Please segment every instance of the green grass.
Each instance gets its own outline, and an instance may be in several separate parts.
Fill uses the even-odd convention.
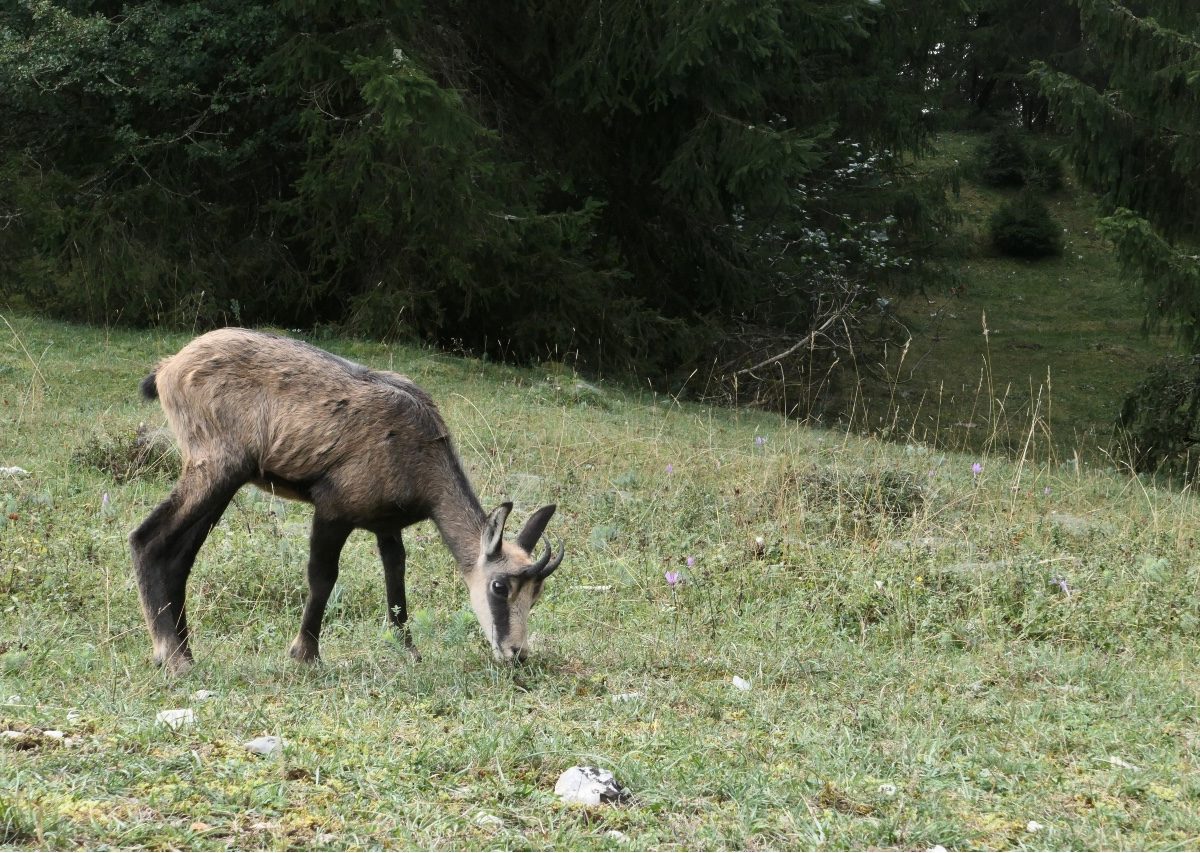
[[[896,301],[898,315],[914,338],[902,360],[894,349],[886,367],[895,389],[871,386],[870,422],[877,427],[898,417],[897,429],[948,447],[1014,450],[1025,446],[1031,421],[1045,421],[1051,438],[1042,443],[1062,458],[1077,453],[1090,462],[1104,457],[1123,398],[1159,358],[1175,351],[1169,334],[1143,335],[1141,295],[1120,278],[1110,246],[1095,232],[1096,208],[1090,197],[1070,182],[1062,191],[1044,196],[1054,218],[1065,228],[1062,257],[1033,261],[1003,257],[990,246],[987,225],[990,214],[1018,191],[984,188],[967,176],[956,202],[968,255],[956,265],[959,290],[934,289]],[[972,163],[981,136],[947,133],[940,141],[937,162]]]
[[[413,629],[425,660],[415,664],[386,638],[381,571],[369,536],[352,536],[325,625],[322,665],[305,669],[284,657],[299,620],[309,509],[244,490],[202,550],[188,593],[198,666],[178,681],[152,668],[124,537],[170,489],[169,478],[150,472],[120,482],[71,458],[80,449],[129,440],[140,421],[161,424],[160,409],[137,401],[137,382],[156,358],[174,351],[187,336],[98,330],[11,316],[0,338],[0,465],[22,465],[30,476],[0,481],[0,726],[27,733],[0,743],[0,846],[15,848],[644,848],[1195,848],[1200,842],[1197,507],[1193,498],[1105,472],[952,454],[804,429],[765,415],[703,408],[618,389],[590,390],[560,368],[516,370],[409,349],[331,340],[326,346],[356,359],[406,371],[438,398],[485,505],[514,498],[519,519],[545,501],[561,505],[550,532],[567,540],[567,557],[533,616],[534,664],[512,671],[491,663],[446,550],[427,524],[407,535]],[[606,765],[634,792],[629,806],[590,808],[561,806],[551,792],[558,773],[577,762]],[[197,724],[173,733],[154,725],[159,710],[194,707]],[[281,757],[258,759],[240,745],[263,733],[287,740]],[[76,741],[68,747],[37,733],[58,728]],[[687,581],[672,592],[663,571],[683,571]],[[734,674],[753,682],[749,693],[730,686]]]

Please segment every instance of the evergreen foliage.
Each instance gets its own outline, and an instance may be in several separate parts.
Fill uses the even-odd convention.
[[[1078,176],[1100,195],[1111,214],[1102,221],[1103,233],[1113,241],[1124,269],[1146,292],[1147,326],[1174,325],[1186,347],[1200,349],[1200,274],[1195,259],[1200,241],[1200,10],[1177,0],[1148,0],[1133,6],[1106,0],[1075,0],[1090,52],[1103,71],[1098,81],[1078,76],[1050,61],[1036,65],[1032,76],[1052,103]]]
[[[575,353],[598,367],[640,366],[656,377],[689,372],[732,320],[768,323],[784,335],[804,332],[833,277],[900,282],[943,242],[949,225],[940,196],[952,174],[911,176],[904,163],[927,139],[931,52],[942,36],[936,3],[761,0],[748,4],[521,0],[427,6],[407,0],[170,3],[28,0],[0,11],[0,205],[0,273],[31,306],[87,320],[200,326],[222,322],[333,323],[373,334],[412,336],[512,357]]]
[[[1136,470],[1144,472],[1162,471],[1192,480],[1200,473],[1200,357],[1166,359],[1125,399],[1120,418],[1121,435],[1117,447],[1118,457],[1131,463]]]
[[[1014,256],[1034,259],[1060,254],[1062,250],[1062,230],[1060,225],[1054,221],[1046,205],[1030,191],[1025,191],[996,210],[990,220],[990,234],[994,246],[1003,253]]]
[[[1031,165],[1030,155],[1023,141],[1011,127],[1001,126],[988,135],[979,153],[980,177],[983,182],[993,187],[1018,187],[1025,184]]]

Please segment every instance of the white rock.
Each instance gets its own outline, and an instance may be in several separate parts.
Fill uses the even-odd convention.
[[[72,710],[67,712],[66,718],[69,723],[77,723],[81,718],[82,720],[82,715],[76,710]]]
[[[615,829],[611,829],[604,833],[605,837],[621,843],[628,843],[631,839],[624,833]]]
[[[283,744],[282,737],[269,736],[261,736],[245,743],[244,747],[251,752],[261,755],[268,756],[276,754],[282,750]]]
[[[897,792],[897,787],[893,784],[889,783],[885,783],[878,786],[878,793],[886,797],[894,797]]]
[[[205,689],[201,689],[193,693],[191,697],[193,700],[202,701],[216,697],[220,694],[214,691]]]
[[[927,850],[927,853],[948,853],[947,849],[943,845],[937,844]]]
[[[18,739],[24,737],[24,733],[12,730],[6,730],[0,733],[0,737],[8,739]]]
[[[1026,828],[1028,832],[1035,833],[1039,832],[1045,828],[1043,825],[1036,821],[1030,820],[1027,824]]]
[[[629,702],[638,700],[642,698],[642,694],[638,692],[629,692],[616,694],[611,696],[611,701],[618,702]]]
[[[751,683],[739,676],[733,676],[731,680],[732,685],[737,689],[741,691],[747,691],[751,690]]]
[[[1128,762],[1117,756],[1108,756],[1105,760],[1114,766],[1134,771],[1139,773],[1141,768]]]
[[[502,819],[494,815],[488,813],[480,812],[475,817],[475,823],[480,826],[497,827],[502,827],[504,823]]]
[[[189,708],[183,708],[181,709],[170,709],[159,712],[156,716],[156,723],[166,726],[171,729],[176,730],[195,723],[195,714],[193,710]]]
[[[65,733],[60,730],[46,730],[41,734],[48,738],[59,740],[64,739]]]
[[[628,790],[619,784],[611,772],[602,768],[587,766],[575,766],[564,772],[556,782],[555,792],[564,802],[588,805],[598,805],[602,803],[618,803],[628,799],[630,795]]]
[[[5,467],[0,467],[0,475],[18,476],[29,475],[28,471],[18,466],[7,466]]]

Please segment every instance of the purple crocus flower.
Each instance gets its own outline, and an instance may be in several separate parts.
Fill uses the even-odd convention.
[[[667,571],[664,575],[666,581],[671,588],[673,588],[680,583],[681,578],[679,572]]]
[[[975,462],[971,467],[972,472],[974,476],[978,476],[982,473],[983,467],[981,463]]]
[[[667,464],[665,470],[668,475],[673,473],[673,465],[671,464]]]
[[[694,567],[695,563],[695,558],[692,556],[688,556],[685,561],[688,568]]]
[[[760,448],[764,446],[767,441],[767,437],[762,435],[755,435],[755,445]]]

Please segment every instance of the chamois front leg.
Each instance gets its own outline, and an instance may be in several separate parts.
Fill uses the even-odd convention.
[[[185,673],[192,663],[185,606],[186,584],[196,557],[203,543],[241,484],[235,477],[211,485],[193,468],[186,471],[172,492],[129,537],[139,595],[154,647],[154,661],[174,674]]]
[[[407,613],[405,579],[405,567],[406,555],[401,536],[398,534],[394,536],[377,535],[378,548],[383,565],[389,622],[413,659],[419,661],[422,657],[414,644],[407,623]]]
[[[310,540],[310,553],[307,571],[309,594],[303,614],[299,633],[288,649],[292,658],[304,662],[314,662],[319,659],[319,637],[322,620],[328,600],[338,577],[340,553],[353,527],[347,524],[314,517]]]

